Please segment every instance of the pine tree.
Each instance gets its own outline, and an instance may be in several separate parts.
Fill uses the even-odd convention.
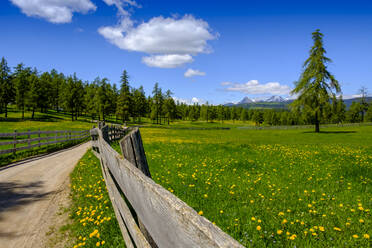
[[[116,114],[120,117],[123,123],[130,120],[129,119],[130,115],[131,99],[130,87],[129,82],[129,78],[128,74],[126,70],[124,70],[121,77],[121,84],[120,93],[118,97]]]
[[[41,94],[42,96],[42,86],[39,79],[37,69],[35,68],[31,73],[28,78],[30,85],[30,89],[28,92],[27,100],[26,105],[30,108],[32,109],[32,114],[31,118],[34,119],[35,112],[36,108],[37,108],[43,105]]]
[[[12,78],[10,69],[7,64],[7,62],[3,56],[0,63],[0,110],[4,110],[6,119],[8,116],[8,112],[7,110],[8,104],[14,101],[15,95],[15,90]]]
[[[158,83],[155,83],[154,88],[152,93],[153,93],[152,101],[151,114],[152,117],[156,117],[153,119],[156,119],[156,123],[159,124],[159,117],[160,119],[162,112],[161,114],[164,98],[163,99],[162,89],[159,87]]]
[[[366,99],[368,92],[367,93],[367,88],[363,86],[359,89],[360,98],[361,110],[362,121],[364,121],[364,117],[365,113],[368,109],[368,104]]]
[[[16,102],[17,106],[21,109],[22,113],[22,119],[24,119],[25,105],[26,107],[27,98],[27,94],[30,87],[30,85],[29,80],[28,80],[31,73],[31,69],[28,67],[25,68],[23,64],[21,63],[15,67],[15,71],[13,75],[14,83],[16,91]]]
[[[291,92],[294,94],[299,94],[299,96],[293,103],[293,105],[298,105],[310,111],[314,119],[315,128],[315,132],[320,132],[320,119],[323,113],[324,106],[330,99],[330,97],[333,93],[334,89],[337,93],[342,91],[341,90],[339,83],[331,73],[327,71],[327,63],[331,62],[331,60],[325,56],[326,51],[323,47],[323,39],[322,41],[323,34],[317,29],[312,35],[314,44],[310,51],[310,57],[304,62],[304,70],[298,82],[295,83],[295,89]]]
[[[240,120],[244,122],[248,120],[248,111],[245,109],[244,108],[241,112]]]

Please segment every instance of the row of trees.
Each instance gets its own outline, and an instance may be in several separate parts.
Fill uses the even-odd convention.
[[[35,68],[26,67],[22,64],[17,65],[12,71],[3,57],[0,63],[0,112],[5,114],[6,119],[8,104],[16,104],[22,113],[22,119],[26,110],[31,110],[33,119],[35,111],[47,112],[50,108],[56,111],[70,112],[72,120],[76,120],[81,115],[89,116],[93,119],[106,120],[110,116],[123,123],[131,120],[140,122],[142,117],[148,117],[156,123],[168,122],[176,119],[196,121],[196,120],[215,121],[235,120],[252,121],[257,124],[278,125],[286,125],[372,121],[372,103],[368,104],[366,100],[366,89],[362,89],[362,97],[360,102],[354,102],[347,111],[342,98],[336,98],[334,94],[330,99],[324,100],[318,110],[304,104],[295,103],[291,105],[291,110],[275,110],[245,109],[241,107],[229,107],[221,105],[215,106],[207,104],[197,105],[188,105],[174,100],[170,91],[163,92],[157,82],[154,86],[151,96],[146,96],[143,87],[135,88],[130,86],[128,73],[124,70],[121,77],[119,89],[105,78],[102,79],[98,77],[92,82],[84,82],[75,75],[67,76],[54,70],[47,72],[41,73]]]
[[[17,65],[12,72],[4,57],[0,63],[0,113],[5,113],[5,118],[8,118],[8,104],[15,104],[22,113],[22,120],[26,110],[32,111],[32,118],[34,118],[35,111],[46,112],[51,109],[58,112],[62,111],[71,113],[71,119],[76,120],[79,116],[86,115],[91,116],[92,119],[106,120],[108,116],[115,116],[116,120],[120,120],[123,122],[129,121],[131,116],[134,121],[140,121],[141,117],[149,116],[158,123],[165,119],[169,121],[176,118],[176,104],[172,97],[172,92],[168,90],[164,94],[157,83],[154,85],[153,96],[146,97],[143,87],[135,88],[130,86],[128,73],[124,70],[121,77],[119,90],[115,84],[110,84],[107,78],[102,78],[97,77],[93,82],[84,82],[76,76],[76,74],[69,76],[59,73],[54,69],[49,72],[40,72],[35,68],[27,67],[22,63]]]

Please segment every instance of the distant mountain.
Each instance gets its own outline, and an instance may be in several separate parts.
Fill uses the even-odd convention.
[[[247,97],[245,97],[239,102],[237,104],[231,103],[224,104],[224,106],[233,107],[233,106],[246,108],[249,109],[249,108],[256,109],[288,109],[288,104],[292,103],[294,101],[292,100],[284,99],[283,97],[279,96],[273,96],[265,100],[256,101]],[[351,106],[352,102],[360,102],[360,98],[352,98],[350,99],[343,99],[347,109]],[[372,97],[366,97],[366,101],[368,102],[372,102]]]
[[[245,104],[252,103],[255,102],[251,99],[247,97],[245,97],[237,104]]]
[[[283,97],[279,96],[272,96],[266,100],[263,101],[265,102],[284,102],[286,101]]]
[[[347,108],[347,109],[351,106],[352,102],[360,102],[361,100],[361,98],[357,97],[358,98],[344,99],[343,100],[344,102]],[[372,102],[372,97],[366,97],[366,101],[369,103]]]

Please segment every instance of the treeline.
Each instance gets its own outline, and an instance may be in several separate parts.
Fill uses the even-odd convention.
[[[291,125],[314,124],[313,115],[310,109],[301,108],[291,105],[291,110],[253,109],[247,109],[240,107],[229,107],[221,105],[198,104],[190,105],[174,100],[170,89],[164,92],[156,82],[151,95],[146,96],[143,87],[136,88],[130,86],[128,73],[124,70],[121,77],[119,89],[105,78],[96,78],[93,82],[83,81],[75,75],[67,76],[54,70],[41,73],[35,68],[26,67],[21,62],[12,71],[3,57],[0,63],[0,113],[4,113],[7,119],[8,105],[15,104],[22,113],[23,119],[25,111],[32,111],[32,119],[36,111],[45,112],[51,110],[69,112],[72,120],[76,120],[79,116],[88,116],[92,119],[105,120],[110,116],[123,123],[130,121],[140,122],[142,117],[150,118],[156,124],[167,123],[174,120],[185,120],[194,121],[198,120],[211,121],[222,121],[229,120],[252,121],[257,124],[276,125]],[[342,99],[333,97],[331,101],[325,105],[320,119],[321,123],[335,123],[372,121],[372,103],[368,104],[363,96],[360,102],[353,102],[348,111]]]

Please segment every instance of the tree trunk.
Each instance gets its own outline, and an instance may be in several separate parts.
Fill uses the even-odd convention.
[[[71,120],[74,121],[74,113],[72,108],[71,112],[72,110],[71,115]]]
[[[7,108],[7,104],[5,104],[5,119],[7,119],[8,113]]]
[[[320,124],[318,118],[318,114],[316,111],[315,116],[315,132],[318,133],[320,132]]]
[[[32,119],[34,119],[35,106],[34,108],[33,106],[32,113]]]
[[[22,108],[22,121],[24,118],[24,105]]]

